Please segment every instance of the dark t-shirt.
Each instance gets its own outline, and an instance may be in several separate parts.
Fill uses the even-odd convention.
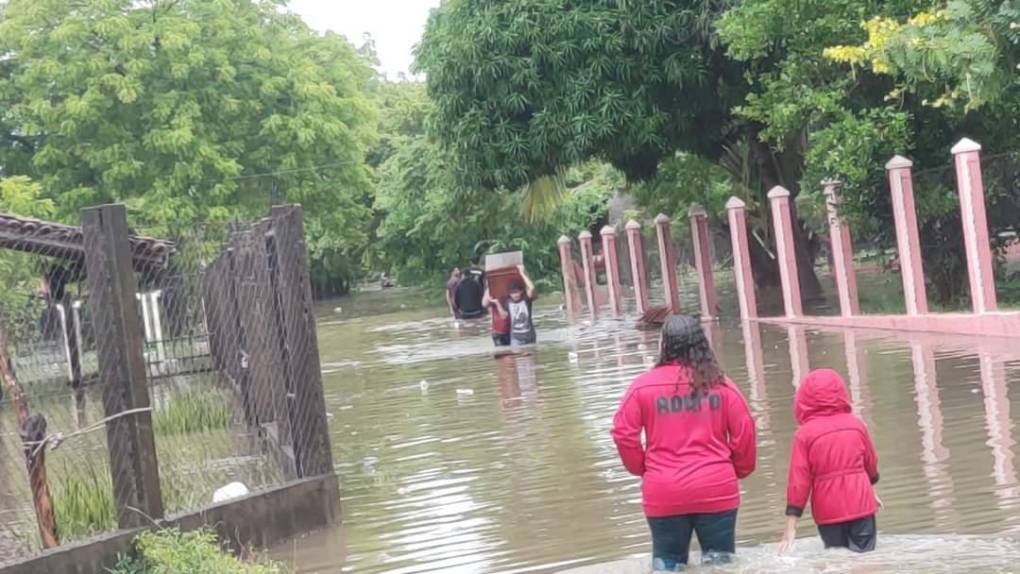
[[[465,318],[477,317],[484,314],[484,309],[482,305],[483,292],[481,272],[476,270],[466,270],[455,291],[454,298],[456,306]]]

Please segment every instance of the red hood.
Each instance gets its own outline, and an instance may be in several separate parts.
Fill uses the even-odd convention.
[[[796,419],[800,425],[816,417],[848,413],[852,411],[851,405],[844,381],[838,373],[830,369],[819,369],[809,373],[797,390],[794,409]]]

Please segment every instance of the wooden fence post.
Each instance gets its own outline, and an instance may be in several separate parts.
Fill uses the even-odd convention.
[[[288,402],[297,472],[299,477],[317,476],[334,472],[322,380],[307,253],[304,237],[303,216],[301,206],[273,206],[271,218],[276,267],[276,286],[281,320]]]
[[[136,294],[137,284],[133,269],[124,205],[106,205],[82,210],[81,216],[88,286],[96,333],[97,349],[105,415],[109,417],[134,409],[148,409],[151,404],[147,383]],[[151,412],[143,411],[113,419],[106,423],[107,439],[118,523],[121,528],[137,527],[151,524],[151,520],[162,518],[163,510]]]

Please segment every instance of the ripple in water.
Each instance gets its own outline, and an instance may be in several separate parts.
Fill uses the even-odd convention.
[[[627,321],[604,319],[568,324],[557,306],[536,307],[540,344],[526,354],[494,357],[485,321],[459,325],[410,303],[387,315],[328,316],[319,334],[335,459],[342,486],[344,528],[278,549],[277,554],[305,572],[550,572],[586,567],[643,569],[641,561],[613,562],[648,554],[651,544],[640,504],[639,480],[625,473],[608,432],[613,414],[625,388],[655,354],[657,334],[636,332]],[[1005,572],[1020,562],[1020,551],[1011,539],[1020,525],[1020,491],[1015,470],[1017,394],[1009,389],[1020,365],[1020,351],[1013,345],[872,333],[836,332],[737,323],[713,326],[708,333],[724,367],[748,398],[760,429],[758,470],[744,483],[738,528],[739,563],[726,572],[961,572]],[[879,452],[882,481],[877,488],[887,507],[879,517],[880,550],[866,558],[821,551],[815,538],[802,540],[794,556],[774,556],[783,521],[787,456],[795,424],[791,410],[795,385],[809,368],[834,367],[846,376],[856,411],[869,423]],[[814,535],[813,523],[805,516],[799,535]]]

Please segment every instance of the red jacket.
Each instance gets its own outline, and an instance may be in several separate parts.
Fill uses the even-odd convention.
[[[788,482],[786,515],[800,516],[809,498],[812,504],[812,514],[816,523],[820,525],[841,523],[872,515],[878,510],[872,485],[878,481],[877,455],[865,423],[853,414],[844,381],[837,372],[827,369],[810,372],[796,392],[795,415],[799,425],[793,441]]]
[[[650,517],[722,512],[738,508],[740,499],[738,480],[754,472],[756,461],[755,425],[745,400],[738,388],[729,379],[698,397],[691,396],[691,368],[674,364],[657,367],[637,377],[626,393],[614,418],[612,435],[627,471],[642,477],[642,495],[645,514]],[[645,434],[645,445],[641,441],[642,429]]]

